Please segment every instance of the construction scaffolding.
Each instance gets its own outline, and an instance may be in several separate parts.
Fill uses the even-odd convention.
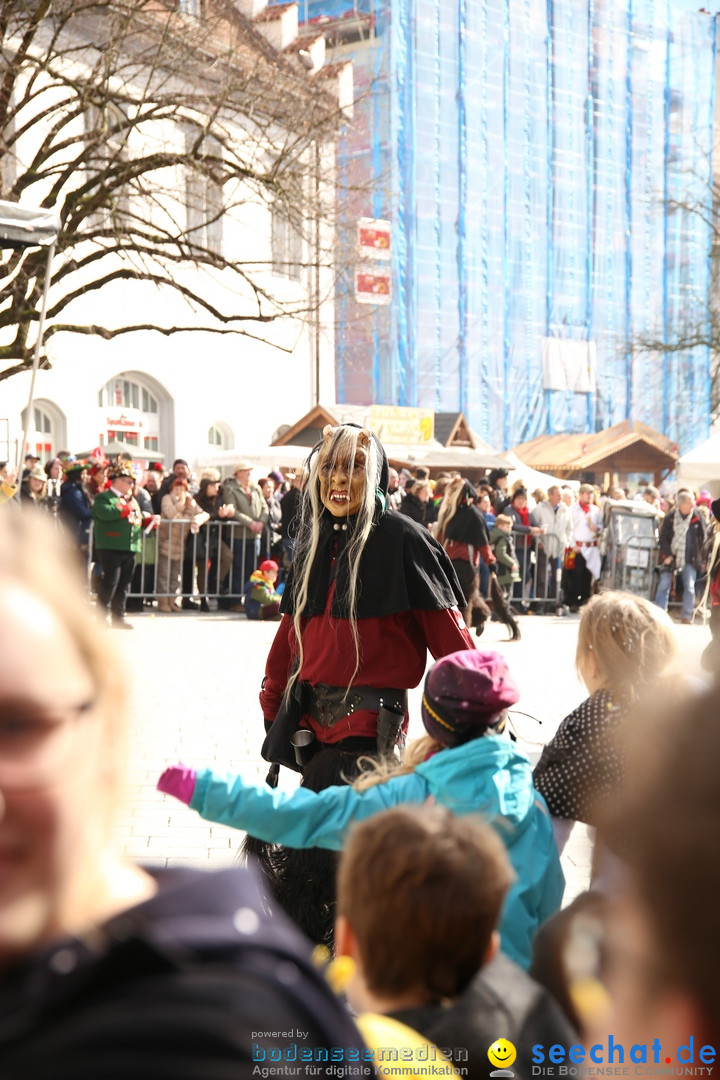
[[[340,290],[337,365],[338,401],[408,405],[462,413],[491,445],[503,449],[549,432],[595,432],[630,418],[668,434],[683,451],[709,434],[710,360],[706,346],[682,352],[637,351],[641,339],[672,343],[681,328],[705,326],[710,278],[711,224],[697,208],[708,205],[712,176],[716,19],[676,0],[435,0],[299,0],[300,18],[323,30],[340,54],[352,56],[359,102],[338,149],[345,246],[353,246],[357,217],[392,220],[392,305],[374,308],[356,303],[350,276]]]

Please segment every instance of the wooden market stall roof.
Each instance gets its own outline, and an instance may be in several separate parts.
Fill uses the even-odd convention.
[[[383,441],[389,460],[395,465],[412,467],[422,465],[437,470],[480,470],[507,466],[507,462],[494,450],[470,429],[462,413],[434,413],[435,438],[415,444],[395,444]],[[315,406],[293,425],[279,431],[273,440],[273,446],[294,445],[311,447],[322,438],[322,431],[326,424],[334,425],[345,422],[363,425],[368,422],[369,406],[334,404]]]
[[[530,466],[563,478],[577,478],[579,474],[619,473],[651,473],[659,480],[662,475],[673,470],[679,454],[679,447],[669,438],[638,421],[633,422],[626,420],[602,431],[591,434],[562,434],[541,436],[512,448],[515,454]]]

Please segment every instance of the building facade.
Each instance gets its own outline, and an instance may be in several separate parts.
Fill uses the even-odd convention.
[[[63,450],[77,453],[120,442],[143,458],[194,460],[215,451],[269,444],[276,428],[321,398],[334,398],[334,286],[332,205],[336,119],[351,96],[350,65],[326,65],[322,36],[299,55],[297,5],[268,10],[265,0],[239,0],[234,4],[165,5],[144,0],[118,0],[72,17],[69,4],[57,18],[33,25],[34,7],[23,5],[4,42],[8,56],[29,26],[33,47],[14,73],[13,96],[0,145],[2,199],[56,208],[64,220],[53,265],[43,360],[28,417],[29,370],[0,381],[0,457],[15,461],[19,452],[34,451],[44,460]],[[5,252],[0,300],[0,344],[10,351],[17,328],[5,319],[12,275],[21,265],[17,252]],[[111,37],[117,60],[102,45],[115,17],[125,36]],[[110,187],[121,169],[128,184]],[[36,115],[40,97],[47,111]]]
[[[462,411],[479,434],[500,450],[550,432],[595,432],[629,418],[666,433],[684,450],[706,436],[710,420],[710,360],[706,346],[666,351],[690,327],[704,328],[710,279],[711,225],[703,211],[710,203],[715,95],[716,18],[684,0],[313,0],[301,0],[301,16],[335,42],[335,55],[353,57],[357,96],[355,119],[339,145],[339,166],[350,192],[371,176],[373,194],[350,205],[346,216],[347,244],[354,244],[357,218],[390,219],[392,226],[392,304],[374,307],[356,302],[352,280],[345,281],[336,354],[337,399]]]

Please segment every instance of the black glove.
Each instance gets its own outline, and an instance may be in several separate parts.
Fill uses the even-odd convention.
[[[489,564],[488,563],[490,572],[496,574],[498,573],[498,565],[497,561],[493,561],[493,562]]]
[[[280,766],[274,762],[269,769],[265,781],[268,786],[272,788],[277,788],[278,785],[279,771]]]

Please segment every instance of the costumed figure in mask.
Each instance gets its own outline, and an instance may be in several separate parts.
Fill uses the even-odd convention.
[[[350,424],[324,428],[323,439],[310,452],[295,555],[281,603],[282,619],[269,654],[260,697],[267,732],[261,755],[273,764],[267,782],[276,784],[278,764],[303,772],[303,785],[315,791],[354,779],[361,758],[393,755],[408,729],[407,691],[422,681],[429,651],[435,659],[474,646],[461,613],[465,600],[447,554],[427,531],[408,518],[385,509],[389,469],[383,446],[371,432]],[[313,941],[332,941],[336,855],[315,849],[300,852],[246,838],[245,850],[259,859],[275,897]]]
[[[467,626],[475,629],[477,637],[482,634],[486,621],[491,615],[491,609],[480,594],[478,568],[481,557],[492,572],[497,569],[485,519],[475,504],[476,491],[467,479],[457,476],[447,486],[439,511],[436,538],[443,545],[455,570],[466,600],[464,615]],[[491,572],[490,596],[495,617],[509,628],[512,641],[521,638],[518,625],[494,573]]]

